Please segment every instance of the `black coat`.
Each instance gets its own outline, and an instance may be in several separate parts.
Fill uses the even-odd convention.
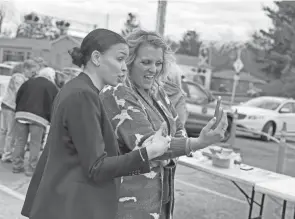
[[[22,84],[17,93],[16,98],[16,112],[26,112],[31,113],[44,119],[50,122],[52,105],[56,96],[58,92],[58,88],[54,83],[43,77],[38,77],[36,78],[30,78],[29,80]]]
[[[127,154],[118,156],[119,152],[118,144],[111,124],[107,117],[103,106],[99,98],[99,92],[95,87],[89,77],[86,74],[82,73],[66,84],[61,90],[57,96],[54,103],[52,117],[51,126],[46,145],[30,184],[22,211],[22,215],[26,216],[32,219],[114,219],[117,211],[118,196],[117,192],[121,179],[117,177],[146,173],[150,171],[149,163],[145,147],[141,149],[142,158],[138,150]]]

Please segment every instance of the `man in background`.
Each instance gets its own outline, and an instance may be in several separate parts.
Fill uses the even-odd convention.
[[[13,172],[16,173],[25,172],[25,175],[32,176],[38,163],[39,155],[42,145],[42,140],[47,127],[50,125],[51,114],[51,110],[54,99],[58,91],[58,89],[55,83],[55,70],[47,67],[42,69],[41,69],[37,76],[26,81],[20,88],[16,97],[16,109],[15,120],[16,118],[15,132],[16,136],[15,141],[15,148],[13,154]],[[30,149],[29,162],[28,167],[24,168],[24,152],[28,139],[30,133],[29,151]]]
[[[15,102],[16,96],[19,89],[23,83],[34,75],[39,68],[39,65],[35,61],[31,60],[26,60],[26,61],[17,65],[13,68],[13,73],[8,84],[5,95],[4,95],[1,106],[0,129],[0,157],[3,162],[12,162],[12,154],[14,139],[15,114],[16,105]]]

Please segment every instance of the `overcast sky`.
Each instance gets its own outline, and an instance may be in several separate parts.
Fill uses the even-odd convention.
[[[194,29],[201,34],[201,38],[207,40],[230,41],[243,41],[248,39],[250,34],[255,30],[263,28],[268,28],[270,25],[270,20],[262,11],[262,5],[273,5],[272,1],[261,1],[257,0],[253,1],[249,0],[244,1],[234,0],[221,1],[199,0],[177,0],[168,0],[165,34],[173,36],[179,39],[185,30],[190,29]],[[100,27],[106,27],[107,23],[107,14],[109,14],[108,28],[115,31],[120,31],[125,21],[128,12],[133,12],[137,14],[144,29],[155,30],[157,6],[157,1],[153,0],[59,0],[13,0],[17,15],[32,11],[48,15],[55,16],[71,20],[84,22],[90,24],[96,24]]]

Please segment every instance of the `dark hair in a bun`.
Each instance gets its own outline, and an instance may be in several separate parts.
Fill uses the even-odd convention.
[[[92,31],[83,39],[82,43],[80,48],[76,47],[69,51],[70,56],[71,55],[72,59],[72,63],[80,67],[85,66],[89,60],[93,51],[97,50],[101,53],[103,53],[108,50],[111,46],[122,43],[127,44],[123,37],[116,33],[112,31],[105,29],[100,28]]]
[[[72,48],[74,49],[68,51],[68,52],[72,58],[72,63],[80,67],[83,67],[81,66],[86,64],[85,62],[84,64],[83,58],[83,54],[81,52],[80,48],[76,47]]]

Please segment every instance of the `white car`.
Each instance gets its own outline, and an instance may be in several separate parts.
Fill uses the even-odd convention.
[[[3,62],[3,64],[8,65],[13,67],[21,63],[22,62],[10,61],[7,61]]]
[[[237,106],[233,106],[233,110],[237,110],[238,114],[237,127],[263,132],[273,136],[277,135],[282,129],[284,121],[287,126],[287,135],[295,135],[295,100],[286,98],[278,97],[262,96],[264,97],[260,97],[254,98]],[[266,136],[261,136],[262,139],[267,141],[269,140]]]
[[[1,63],[0,64],[0,110],[1,108],[1,104],[2,100],[7,88],[9,82],[12,74],[12,71],[13,67],[9,65]]]

